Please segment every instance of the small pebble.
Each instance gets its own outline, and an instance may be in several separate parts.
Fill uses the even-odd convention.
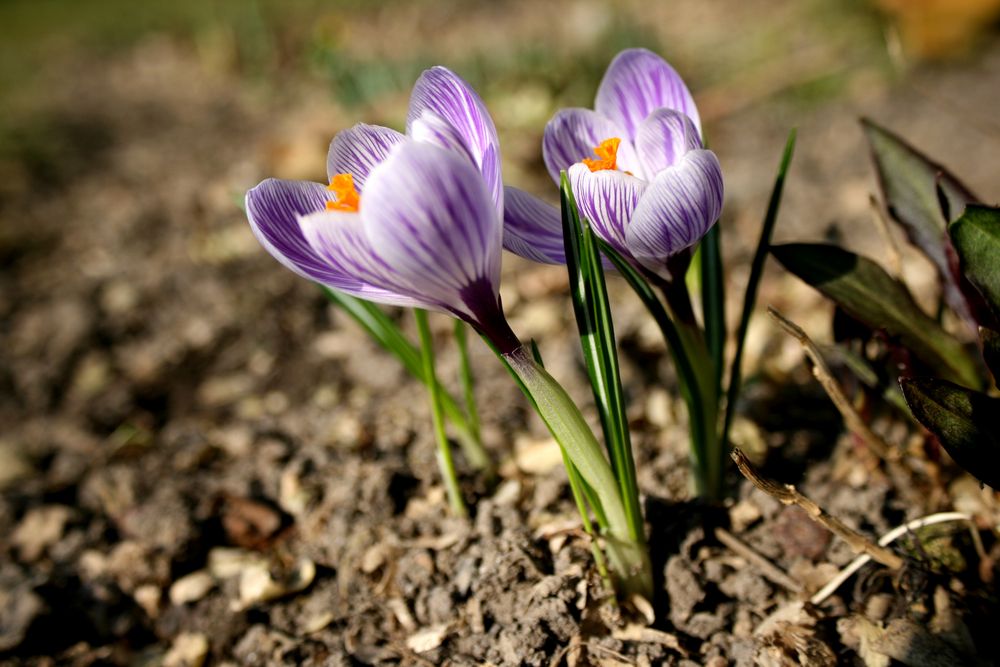
[[[158,586],[151,584],[146,584],[138,587],[133,593],[133,597],[137,603],[146,613],[151,618],[156,618],[159,614],[159,606],[161,594],[161,590]]]
[[[202,667],[208,652],[209,645],[206,635],[198,633],[182,633],[175,638],[171,647],[163,659],[163,667]]]
[[[202,599],[215,585],[215,580],[207,570],[199,570],[184,576],[174,582],[169,591],[169,599],[173,605],[178,606]]]

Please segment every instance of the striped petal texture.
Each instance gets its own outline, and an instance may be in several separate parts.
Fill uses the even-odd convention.
[[[440,66],[424,72],[414,87],[407,122],[407,135],[381,126],[359,124],[338,134],[331,143],[326,164],[331,186],[308,182],[267,179],[246,194],[246,211],[254,234],[270,255],[301,276],[358,297],[387,304],[422,307],[447,312],[474,324],[505,352],[519,345],[503,318],[498,296],[502,242],[503,191],[496,129],[479,96],[460,77]]]
[[[697,244],[722,213],[723,187],[721,168],[715,155],[703,148],[699,113],[689,90],[675,70],[659,56],[645,49],[629,49],[618,54],[608,67],[597,92],[594,109],[572,108],[560,110],[545,127],[542,149],[545,166],[558,185],[560,172],[566,170],[581,213],[590,223],[595,232],[637,268],[667,276],[666,265],[668,258]],[[557,210],[525,193],[508,189],[505,211],[505,249],[535,261],[558,262],[565,260],[561,247],[561,229]]]

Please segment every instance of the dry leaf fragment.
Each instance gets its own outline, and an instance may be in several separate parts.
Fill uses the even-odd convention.
[[[676,636],[670,633],[636,624],[629,624],[623,628],[615,629],[612,634],[613,638],[622,641],[632,641],[659,644],[678,652],[683,656],[687,657],[688,653],[680,644]]]
[[[428,652],[437,648],[443,643],[450,629],[450,623],[445,623],[426,628],[410,636],[406,641],[406,646],[411,650],[418,653]]]

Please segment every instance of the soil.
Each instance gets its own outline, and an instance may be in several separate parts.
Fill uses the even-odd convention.
[[[897,573],[869,563],[818,606],[802,603],[855,556],[797,508],[783,506],[732,474],[733,498],[713,508],[689,499],[685,417],[662,341],[624,285],[611,283],[657,585],[653,605],[612,604],[595,568],[554,445],[485,346],[472,345],[486,444],[500,465],[500,480],[489,485],[458,456],[471,519],[450,518],[436,465],[426,397],[421,387],[312,286],[279,266],[256,245],[238,204],[244,191],[266,175],[318,176],[329,135],[356,120],[313,87],[290,81],[275,96],[208,66],[189,45],[155,35],[118,54],[84,56],[61,72],[30,113],[17,118],[17,144],[0,159],[0,253],[5,267],[0,279],[0,665],[692,665],[889,664],[995,664],[996,568],[1000,547],[987,528],[996,523],[998,498],[923,446],[922,434],[898,418],[878,415],[874,427],[907,452],[912,466],[885,466],[842,428],[839,417],[804,365],[799,347],[757,316],[747,348],[749,377],[735,437],[773,476],[791,483],[847,524],[874,538],[913,518],[956,508],[983,518],[984,558],[961,522],[896,543],[907,564]],[[789,101],[718,110],[712,126],[727,174],[726,253],[731,262],[731,314],[735,312],[782,137],[793,115],[802,139],[778,236],[785,239],[838,234],[854,249],[879,242],[866,207],[874,184],[853,119],[864,112],[909,135],[985,193],[1000,181],[996,128],[916,105],[932,89],[937,101],[961,89],[960,109],[994,108],[1000,77],[1000,49],[985,50],[973,64],[917,71],[902,88],[859,86],[835,102],[802,113]],[[504,303],[515,332],[538,341],[550,369],[589,407],[562,270],[505,258]],[[796,280],[771,270],[760,293],[821,340],[829,329],[830,308]],[[454,390],[457,363],[445,318],[432,318],[440,343],[440,374]],[[541,176],[537,161],[512,138],[513,174]],[[797,591],[770,578],[747,549],[787,574]],[[918,263],[910,276],[918,291],[933,291]],[[735,535],[741,553],[723,543]]]

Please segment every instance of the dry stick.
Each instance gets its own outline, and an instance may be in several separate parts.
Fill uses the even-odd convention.
[[[888,218],[885,209],[875,196],[871,194],[869,201],[872,209],[876,224],[876,228],[886,247],[887,252],[886,261],[893,276],[899,278],[902,274],[902,263],[901,254],[897,245],[890,231]]]
[[[803,509],[809,517],[845,541],[855,553],[867,555],[891,569],[896,570],[903,566],[904,560],[890,550],[875,543],[827,513],[817,504],[797,491],[793,485],[783,484],[761,477],[740,449],[734,448],[731,455],[741,473],[759,489],[785,505],[796,505]]]
[[[945,512],[919,518],[897,527],[888,532],[879,539],[878,544],[883,547],[890,544],[901,536],[929,525],[955,521],[963,521],[969,524],[974,543],[981,558],[985,557],[985,551],[980,551],[982,543],[975,525],[972,516],[961,512]],[[860,555],[853,560],[821,589],[812,596],[810,603],[814,605],[819,605],[834,592],[848,579],[871,559],[868,555]]]
[[[843,390],[834,378],[820,351],[804,331],[774,308],[769,305],[768,313],[784,330],[801,344],[807,357],[813,362],[812,372],[842,415],[849,430],[862,438],[871,450],[882,459],[894,461],[899,459],[899,455],[883,438],[873,432],[848,399]]]
[[[795,593],[801,593],[803,589],[801,584],[734,535],[721,527],[717,527],[714,532],[717,539],[728,548],[758,568],[764,577],[781,586]]]

